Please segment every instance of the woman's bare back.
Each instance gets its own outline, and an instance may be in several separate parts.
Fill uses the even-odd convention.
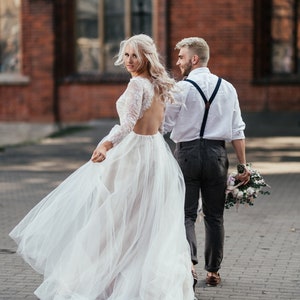
[[[164,115],[164,108],[165,108],[164,104],[161,100],[156,97],[152,100],[152,104],[151,105],[144,113],[142,118],[138,120],[133,130],[135,133],[143,135],[152,135],[157,133],[163,121]]]

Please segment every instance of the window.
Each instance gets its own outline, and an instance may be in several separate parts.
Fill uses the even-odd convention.
[[[294,17],[296,16],[295,3],[296,1],[278,0],[273,1],[271,25],[272,53],[272,74],[291,74],[297,72],[297,60],[295,59],[297,55],[295,46],[296,36],[294,33],[296,33],[296,29],[297,19]]]
[[[257,0],[255,3],[255,22],[256,26],[255,33],[255,74],[256,78],[271,81],[287,82],[300,81],[300,1],[296,0],[273,0],[261,1]]]
[[[114,66],[114,57],[118,52],[121,41],[132,34],[145,33],[151,36],[152,30],[152,0],[147,0],[77,0],[76,3],[76,63],[77,73],[121,73],[122,69]]]
[[[11,74],[20,73],[21,66],[20,55],[20,24],[19,20],[20,6],[20,0],[1,0],[0,3],[0,74],[5,74],[9,73]]]

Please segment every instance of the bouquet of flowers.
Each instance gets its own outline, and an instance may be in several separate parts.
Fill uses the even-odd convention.
[[[254,205],[254,200],[259,194],[265,195],[271,192],[262,190],[263,187],[270,187],[264,180],[258,171],[251,168],[251,164],[246,165],[248,171],[250,172],[250,179],[248,183],[244,184],[237,179],[238,173],[243,173],[244,169],[244,165],[238,165],[238,172],[232,172],[228,177],[225,202],[225,208],[228,209],[234,206],[238,207],[241,204],[247,204],[251,206]]]

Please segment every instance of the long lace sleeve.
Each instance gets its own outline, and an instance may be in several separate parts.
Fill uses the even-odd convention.
[[[108,135],[104,140],[112,142],[114,146],[119,143],[122,139],[132,131],[136,123],[140,116],[143,98],[143,85],[141,85],[138,79],[132,78],[130,81],[126,90],[121,97],[117,100],[117,110],[119,115],[120,121],[120,125],[114,126]]]

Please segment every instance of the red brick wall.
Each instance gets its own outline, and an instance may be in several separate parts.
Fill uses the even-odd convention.
[[[117,99],[126,88],[126,84],[111,84],[107,85],[103,84],[72,84],[68,85],[64,85],[60,87],[59,97],[60,101],[60,117],[63,122],[78,121],[83,121],[104,118],[109,118],[116,117],[117,115],[115,104]]]
[[[172,67],[174,74],[178,76],[178,72],[175,65],[177,58],[178,52],[173,50],[176,43],[184,37],[193,36],[199,36],[204,38],[208,42],[211,52],[209,67],[212,72],[228,80],[236,87],[239,97],[241,106],[244,111],[261,111],[266,109],[273,111],[300,111],[300,86],[279,84],[258,85],[253,83],[254,46],[253,43],[254,28],[253,19],[253,0],[220,0],[208,1],[186,0],[183,5],[181,1],[173,0],[170,3],[170,32],[169,45]]]
[[[53,17],[54,2],[59,13],[67,13],[70,8],[70,0],[22,0],[22,42],[23,74],[29,77],[29,82],[25,84],[6,84],[0,83],[0,121],[38,121],[51,122],[58,117],[62,122],[82,121],[107,117],[116,117],[115,101],[126,87],[127,82],[120,83],[88,82],[68,81],[64,80],[73,63],[69,53],[70,43],[64,39],[63,33],[72,37],[71,20],[62,18],[60,25]],[[209,65],[212,72],[228,80],[236,87],[243,111],[300,111],[300,85],[263,84],[259,85],[253,83],[253,70],[254,56],[253,37],[254,33],[253,18],[253,0],[223,0],[208,1],[190,0],[181,1],[173,0],[154,0],[155,6],[158,11],[155,18],[157,23],[154,27],[157,46],[175,77],[179,76],[176,64],[178,52],[173,50],[176,43],[184,37],[193,36],[200,36],[206,39],[211,49],[211,59]],[[58,62],[62,66],[61,70],[54,69]],[[58,83],[57,90],[54,79],[55,75]],[[55,116],[55,110],[60,113]],[[62,26],[62,30],[56,26]],[[58,34],[54,34],[56,28]]]
[[[53,121],[53,77],[53,40],[54,42],[52,15],[53,14],[51,1],[41,0],[22,0],[22,11],[21,15],[22,21],[21,35],[22,45],[22,61],[23,75],[29,76],[29,82],[25,84],[0,84],[0,120],[5,121],[44,121],[46,122]]]

